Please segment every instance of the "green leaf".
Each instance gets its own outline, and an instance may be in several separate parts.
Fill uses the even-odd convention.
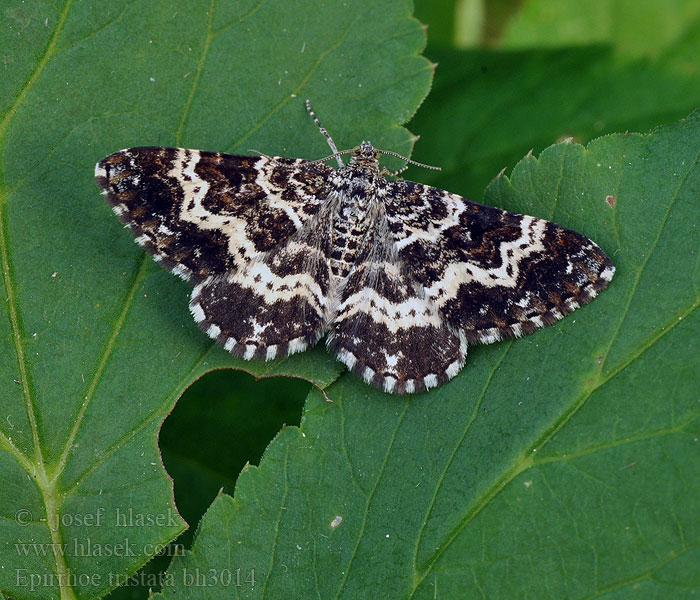
[[[538,152],[559,139],[571,137],[580,142],[587,142],[603,134],[618,131],[645,131],[662,123],[680,119],[700,105],[700,69],[683,67],[685,57],[700,55],[700,35],[696,35],[675,46],[673,56],[653,61],[647,60],[618,63],[607,48],[568,48],[553,50],[536,49],[516,52],[462,51],[432,47],[425,54],[439,63],[432,93],[409,126],[422,137],[413,157],[417,160],[442,167],[442,172],[436,174],[413,171],[409,177],[415,176],[441,188],[478,198],[490,180],[502,169],[516,162],[532,149]]]
[[[172,499],[172,484],[161,463],[157,443],[159,428],[182,391],[205,372],[224,367],[242,368],[258,377],[283,374],[303,378],[324,389],[338,376],[341,367],[321,349],[270,363],[249,363],[231,358],[198,331],[187,311],[188,288],[146,258],[101,199],[92,177],[95,161],[120,148],[151,143],[244,152],[251,147],[272,154],[323,157],[330,151],[302,105],[307,96],[341,148],[353,145],[363,136],[388,149],[410,154],[413,136],[399,126],[411,116],[427,92],[432,74],[430,64],[418,55],[425,43],[424,31],[410,15],[409,0],[362,4],[275,0],[220,3],[201,0],[186,3],[67,0],[59,3],[13,0],[2,7],[5,26],[0,31],[0,54],[5,66],[0,81],[0,296],[5,300],[0,315],[0,478],[0,589],[15,598],[94,598],[105,594],[185,528]]]
[[[584,2],[576,0],[429,0],[416,0],[416,17],[430,25],[429,33],[430,43],[462,48],[484,46],[503,49],[561,48],[603,46],[612,48],[616,57],[624,60],[642,57],[673,58],[677,47],[696,36],[700,22],[700,5],[694,0],[640,0],[634,3],[611,0],[591,0]],[[694,58],[688,57],[686,68],[697,70]]]
[[[633,3],[621,3],[614,0],[592,0],[586,3],[575,0],[526,0],[506,26],[500,41],[501,47],[512,48],[604,44],[614,46],[620,55],[633,56],[660,56],[688,36],[694,36],[700,22],[700,5],[693,0],[676,0],[671,3],[664,0],[639,0]]]
[[[700,537],[698,506],[700,356],[693,350],[700,330],[700,115],[698,111],[686,120],[646,135],[620,134],[603,137],[587,145],[560,143],[520,162],[509,177],[499,176],[487,190],[485,202],[551,219],[588,234],[612,255],[618,271],[608,291],[564,320],[524,339],[471,349],[467,365],[457,378],[431,393],[405,399],[385,395],[346,375],[327,390],[331,404],[315,391],[308,399],[300,428],[286,428],[268,448],[259,467],[247,467],[238,479],[234,497],[220,495],[201,522],[191,552],[174,559],[161,597],[308,597],[335,598],[690,597],[700,589],[695,563]]]

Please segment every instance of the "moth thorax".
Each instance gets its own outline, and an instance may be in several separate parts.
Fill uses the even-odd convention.
[[[359,227],[369,218],[370,200],[366,195],[352,197],[343,207],[344,214],[343,216],[345,221]]]

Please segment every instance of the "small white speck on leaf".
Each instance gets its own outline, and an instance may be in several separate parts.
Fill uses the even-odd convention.
[[[334,529],[341,525],[343,521],[343,517],[339,515],[338,515],[330,522],[330,527]]]

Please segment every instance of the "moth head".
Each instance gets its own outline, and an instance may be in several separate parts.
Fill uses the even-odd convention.
[[[380,154],[380,152],[373,147],[371,143],[367,141],[363,141],[359,146],[353,149],[350,164],[369,165],[374,166],[378,165]]]

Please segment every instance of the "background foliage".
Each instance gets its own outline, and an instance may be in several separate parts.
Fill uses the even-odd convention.
[[[131,575],[153,554],[96,556],[95,543],[113,547],[127,536],[136,549],[171,541],[187,523],[196,526],[207,507],[192,548],[156,580],[146,578],[169,566],[169,556],[154,559],[112,597],[144,597],[154,581],[165,582],[163,596],[182,596],[181,583],[199,568],[220,578],[187,592],[204,597],[607,597],[688,597],[697,592],[698,355],[700,263],[698,252],[700,123],[697,115],[647,135],[600,135],[629,131],[643,132],[686,117],[700,102],[700,10],[695,2],[589,2],[532,0],[500,2],[416,2],[416,16],[430,27],[424,56],[438,63],[431,92],[408,127],[421,137],[413,158],[444,167],[440,174],[413,169],[405,175],[466,195],[485,202],[555,220],[589,235],[611,254],[619,270],[609,292],[558,325],[519,341],[473,349],[461,376],[433,393],[410,399],[384,396],[345,374],[322,349],[263,365],[233,360],[198,333],[186,310],[187,287],[145,259],[97,196],[90,165],[118,147],[151,143],[314,157],[328,153],[301,105],[307,95],[341,148],[369,138],[379,147],[410,153],[413,137],[402,127],[428,93],[432,68],[419,55],[425,40],[407,2],[238,2],[10,2],[1,9],[5,20],[0,39],[0,241],[5,309],[0,324],[0,474],[0,589],[12,597],[60,597],[56,585],[30,590],[17,574]],[[102,509],[173,517],[163,525],[125,528],[77,521]],[[21,556],[16,544],[85,544],[93,550],[58,557],[32,550]],[[99,585],[82,581],[59,589],[63,597],[97,598],[113,587],[108,578]],[[190,387],[158,431],[182,391],[203,374],[230,365],[260,376],[282,373],[298,378],[256,380],[242,371],[217,370]],[[174,502],[160,455],[174,481]],[[190,548],[192,529],[176,541]],[[566,137],[587,145],[557,144]],[[305,379],[324,389],[331,403]],[[229,568],[235,583],[221,580]]]

